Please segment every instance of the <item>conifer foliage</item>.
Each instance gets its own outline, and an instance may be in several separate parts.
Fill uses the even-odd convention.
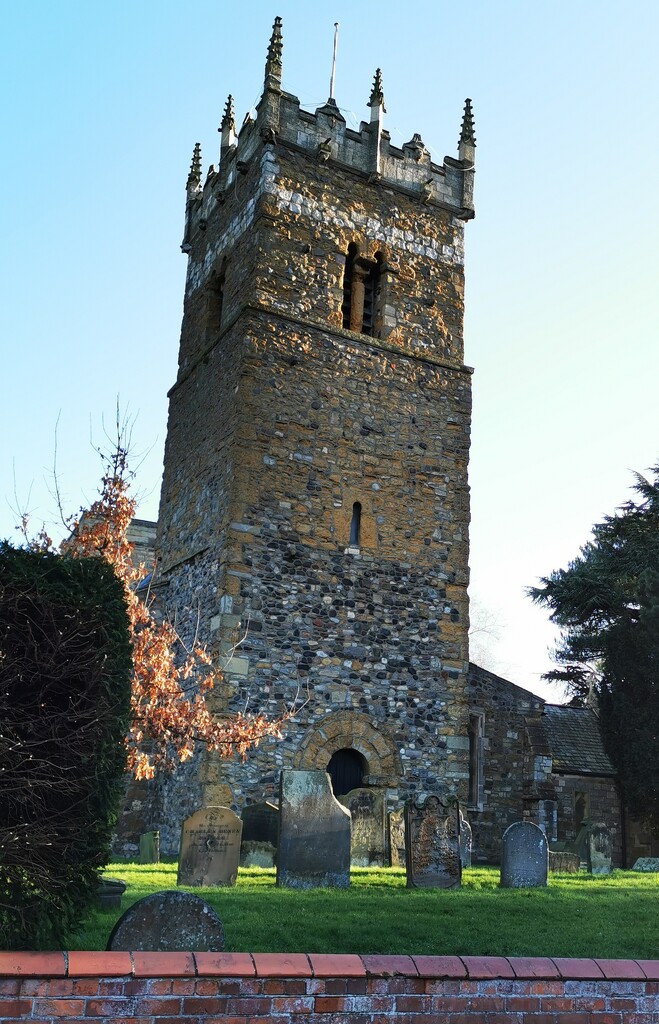
[[[594,692],[598,700],[602,730],[610,757],[617,768],[626,805],[631,814],[659,829],[659,465],[655,466],[649,479],[636,475],[635,499],[624,504],[616,513],[593,527],[593,537],[566,569],[557,570],[529,592],[533,600],[551,610],[551,618],[563,632],[555,657],[564,667],[548,674],[547,678],[564,682],[576,697],[583,699]]]
[[[126,754],[123,740],[129,720],[131,661],[128,621],[123,589],[108,564],[98,559],[76,560],[49,552],[15,549],[0,543],[0,949],[31,948],[59,944],[95,896],[99,869],[107,863],[112,829],[123,784]]]

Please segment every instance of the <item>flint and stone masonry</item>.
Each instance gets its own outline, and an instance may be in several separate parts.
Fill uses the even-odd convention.
[[[338,750],[359,767],[359,783],[381,787],[396,807],[411,793],[444,792],[467,798],[468,537],[469,495],[467,482],[472,372],[463,365],[464,225],[472,216],[474,139],[470,103],[466,106],[457,158],[434,164],[419,135],[398,149],[383,127],[384,99],[379,71],[370,96],[370,121],[351,131],[333,99],[313,113],[301,110],[297,98],[281,90],[281,22],[276,20],[268,53],[264,90],[255,120],[247,120],[236,138],[231,97],[221,124],[221,160],[201,183],[201,156],[196,146],[188,184],[184,244],[188,268],[177,380],[172,388],[157,539],[158,591],[181,633],[189,621],[224,664],[224,682],[214,695],[213,711],[223,716],[246,706],[272,716],[298,706],[281,742],[263,744],[245,764],[194,763],[165,788],[160,828],[163,850],[174,847],[180,821],[193,807],[213,800],[213,787],[229,785],[237,807],[275,795],[280,768],[326,769]]]

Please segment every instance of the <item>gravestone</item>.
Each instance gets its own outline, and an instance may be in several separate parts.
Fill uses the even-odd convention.
[[[503,835],[500,885],[507,888],[546,887],[548,870],[548,846],[545,834],[541,828],[532,822],[515,822],[507,828]]]
[[[612,840],[610,831],[602,824],[593,824],[590,829],[588,838],[587,857],[588,871],[595,875],[607,875],[611,873],[612,867]]]
[[[403,808],[389,813],[388,818],[388,834],[389,862],[390,866],[405,867],[405,835],[404,812]]]
[[[634,864],[632,870],[640,872],[659,872],[659,858],[638,858]]]
[[[349,810],[351,815],[351,865],[362,867],[377,866],[384,866],[386,853],[385,808],[384,794],[379,789],[357,788],[339,798],[339,802]]]
[[[209,807],[198,810],[182,824],[177,884],[191,886],[235,886],[239,864],[242,821],[229,807]]]
[[[102,909],[118,909],[121,905],[121,898],[127,887],[126,881],[121,879],[99,876],[97,886],[97,904]]]
[[[271,868],[275,866],[276,862],[276,848],[270,843],[248,842],[242,842],[240,850],[240,867],[250,867]]]
[[[473,840],[471,824],[465,819],[460,810],[459,815],[460,856],[462,869],[471,867],[472,851],[472,842]]]
[[[280,778],[280,808],[279,843],[277,855],[277,886],[293,888],[348,887],[350,875],[350,813],[334,798],[329,775],[323,771],[303,771],[283,769]]]
[[[152,894],[138,901],[129,908],[115,924],[108,941],[107,950],[140,951],[169,951],[186,952],[191,950],[200,951],[221,952],[224,948],[224,930],[221,922],[212,908],[196,895],[169,890]]]
[[[151,831],[141,835],[139,839],[139,863],[143,864],[152,863],[159,863],[160,859],[159,846],[159,831]]]
[[[412,799],[405,803],[405,841],[407,885],[411,887],[437,887],[446,888],[459,887],[461,880],[459,805],[454,798],[444,801],[435,796],[428,796],[422,803]]]
[[[243,825],[240,858],[241,866],[273,867],[276,862],[276,853],[278,838],[279,814],[278,805],[271,801],[264,801],[246,805],[241,814]]]
[[[580,870],[580,859],[578,854],[567,851],[556,851],[549,849],[549,872],[576,873]]]

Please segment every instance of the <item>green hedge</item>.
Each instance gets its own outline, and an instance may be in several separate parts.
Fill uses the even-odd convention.
[[[81,559],[17,549],[0,542],[0,949],[27,949],[60,946],[95,897],[98,870],[108,863],[111,833],[122,788],[130,700],[131,652],[123,589],[109,565],[100,559]]]

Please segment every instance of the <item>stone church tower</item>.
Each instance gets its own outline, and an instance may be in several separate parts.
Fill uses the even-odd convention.
[[[473,216],[474,137],[470,101],[466,103],[457,157],[436,165],[418,133],[398,149],[385,131],[382,78],[377,70],[369,99],[370,119],[350,130],[333,98],[314,112],[301,111],[298,98],[282,90],[282,22],[276,18],[267,56],[264,88],[255,119],[247,117],[237,135],[231,96],[222,119],[220,159],[202,183],[200,149],[196,146],[188,181],[184,244],[188,267],[177,381],[171,390],[157,545],[159,595],[185,638],[196,631],[222,661],[225,679],[212,698],[218,715],[246,709],[274,716],[295,708],[281,741],[264,743],[243,763],[202,762],[183,770],[165,794],[165,817],[175,825],[201,802],[230,801],[237,807],[275,794],[280,767],[328,768],[339,794],[359,784],[385,788],[392,807],[412,792],[458,793],[466,803],[478,724],[470,710],[467,687],[470,370],[463,365],[463,224]]]

